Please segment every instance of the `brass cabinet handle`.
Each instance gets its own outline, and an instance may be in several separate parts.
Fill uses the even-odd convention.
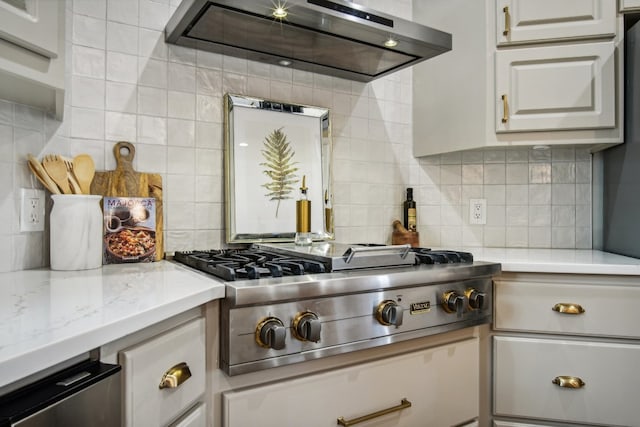
[[[503,32],[504,37],[509,35],[510,27],[510,17],[509,8],[510,7],[506,6],[503,8],[503,12],[505,17],[505,28]]]
[[[172,388],[176,388],[179,386],[191,377],[191,373],[187,363],[183,362],[174,366],[167,371],[164,374],[159,385],[159,389]]]
[[[385,415],[402,410],[408,408],[412,406],[411,402],[404,398],[401,401],[400,405],[374,412],[351,420],[347,420],[340,416],[337,420],[337,424],[343,426],[347,427]]]
[[[556,376],[552,381],[552,383],[558,385],[559,387],[577,389],[581,388],[585,386],[585,382],[581,378],[572,376]]]
[[[584,313],[585,309],[581,305],[577,304],[569,303],[556,303],[552,309],[554,311],[561,313],[574,315],[578,315]]]
[[[502,123],[507,123],[508,121],[509,114],[508,99],[506,94],[503,94],[501,97],[503,104],[503,112]]]

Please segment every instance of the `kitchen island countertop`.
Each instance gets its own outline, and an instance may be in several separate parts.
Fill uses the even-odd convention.
[[[166,261],[149,263],[106,265],[98,269],[78,271],[52,271],[48,269],[25,270],[0,274],[0,387],[77,356],[112,341],[225,295],[225,287],[223,283],[174,263]]]
[[[465,248],[474,255],[474,260],[501,263],[503,272],[555,273],[566,274],[636,275],[640,276],[640,259],[623,256],[597,250],[575,249],[542,249],[520,248],[477,248]]]

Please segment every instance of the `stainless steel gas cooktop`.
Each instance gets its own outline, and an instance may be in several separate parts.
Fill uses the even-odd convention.
[[[474,261],[472,253],[457,251],[433,251],[427,248],[412,248],[407,245],[394,246],[357,244],[353,245],[320,242],[307,247],[290,244],[263,244],[244,249],[227,249],[176,253],[174,259],[226,281],[226,296],[221,305],[220,331],[221,341],[221,366],[230,376],[378,346],[491,322],[492,304],[492,277],[500,273],[500,264]]]

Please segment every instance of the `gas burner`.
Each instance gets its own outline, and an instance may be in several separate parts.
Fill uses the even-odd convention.
[[[473,254],[466,252],[447,250],[433,250],[429,248],[412,248],[412,252],[414,252],[417,260],[423,264],[434,264],[467,263],[473,263]]]
[[[244,279],[257,279],[269,277],[277,277],[297,275],[303,275],[309,273],[325,273],[325,267],[321,262],[293,257],[289,257],[273,252],[249,248],[251,249],[227,249],[198,251],[176,252],[174,256],[175,260],[191,266],[199,270],[207,272],[227,281],[232,281]]]

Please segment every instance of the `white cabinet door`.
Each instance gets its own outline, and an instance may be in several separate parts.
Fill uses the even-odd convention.
[[[529,42],[561,40],[605,36],[614,36],[616,32],[616,0],[496,0],[496,39],[498,45],[504,45]]]
[[[495,336],[494,341],[494,414],[500,416],[573,422],[581,425],[590,424],[613,426],[640,426],[637,410],[637,389],[640,382],[640,345],[511,337]],[[562,376],[577,377],[585,384],[578,388],[561,387],[552,381],[560,382]]]
[[[386,409],[400,406],[403,399],[411,402],[411,406],[378,417],[362,426],[447,427],[468,423],[477,418],[479,409],[479,340],[475,338],[383,360],[239,391],[230,391],[223,394],[223,427],[244,427],[248,426],[277,427],[287,426],[334,427],[341,416],[347,421]]]
[[[56,58],[59,52],[58,37],[58,15],[59,1],[55,0],[0,0],[0,37],[15,44],[49,58]]]
[[[206,427],[206,407],[203,403],[199,403],[186,414],[173,424],[172,423],[171,427]]]
[[[631,11],[640,9],[640,0],[620,0],[620,11]]]
[[[495,102],[496,120],[495,124],[496,132],[513,132],[555,130],[613,128],[616,124],[616,84],[615,48],[614,41],[584,44],[551,46],[534,48],[504,50],[496,53],[496,83]]]

